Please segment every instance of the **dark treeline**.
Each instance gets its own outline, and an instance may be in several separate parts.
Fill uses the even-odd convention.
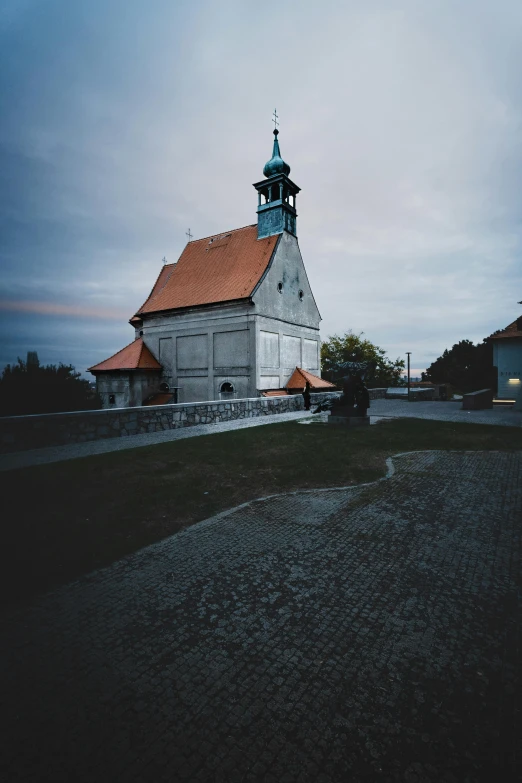
[[[497,374],[493,364],[493,351],[492,344],[486,341],[476,344],[469,340],[462,340],[450,349],[446,349],[441,356],[432,363],[422,375],[423,379],[436,383],[449,383],[456,390],[463,394],[489,387],[496,393],[497,389]]]
[[[61,364],[40,366],[36,352],[29,352],[25,362],[19,358],[16,364],[5,367],[0,378],[0,416],[47,413],[97,409],[101,407],[101,401],[87,380],[82,379],[73,366]]]

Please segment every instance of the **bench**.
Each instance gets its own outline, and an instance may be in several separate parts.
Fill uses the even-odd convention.
[[[493,408],[493,391],[490,389],[483,389],[463,395],[462,409],[473,410],[477,410]]]

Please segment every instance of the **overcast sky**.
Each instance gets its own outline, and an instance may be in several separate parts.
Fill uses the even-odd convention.
[[[521,214],[522,150],[522,3],[518,0],[265,0],[261,3],[248,0],[4,0],[0,5],[0,182],[1,321],[0,366],[36,349],[42,362],[71,362],[81,371],[125,346],[135,336],[127,321],[146,298],[165,257],[174,262],[184,248],[188,226],[197,238],[256,222],[257,195],[251,184],[259,180],[272,148],[272,111],[278,107],[282,156],[292,166],[291,178],[300,186],[298,228],[299,243],[322,319],[321,335],[361,330],[394,358],[412,350],[412,367],[420,371],[460,338],[478,341],[522,314]]]

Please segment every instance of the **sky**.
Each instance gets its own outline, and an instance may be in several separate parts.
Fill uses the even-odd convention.
[[[257,193],[253,189],[272,150],[272,112],[278,107],[281,154],[292,168],[291,177],[299,186],[297,236],[322,319],[321,338],[354,330],[386,350],[392,360],[412,351],[412,371],[417,374],[460,339],[480,340],[522,315],[521,213],[522,149],[522,4],[517,0],[302,0],[88,0],[2,0],[0,10],[0,367],[35,349],[42,363],[71,363],[81,372],[127,345],[135,336],[127,321],[147,297],[165,258],[175,262],[185,246],[188,227],[196,239],[256,222]]]

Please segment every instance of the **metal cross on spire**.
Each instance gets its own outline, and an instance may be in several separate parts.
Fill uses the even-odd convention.
[[[190,227],[186,233],[187,238],[188,236],[188,241],[190,242],[193,237],[193,235],[191,234]]]
[[[273,115],[274,128],[276,131],[279,124],[278,119],[277,111],[275,108]]]

